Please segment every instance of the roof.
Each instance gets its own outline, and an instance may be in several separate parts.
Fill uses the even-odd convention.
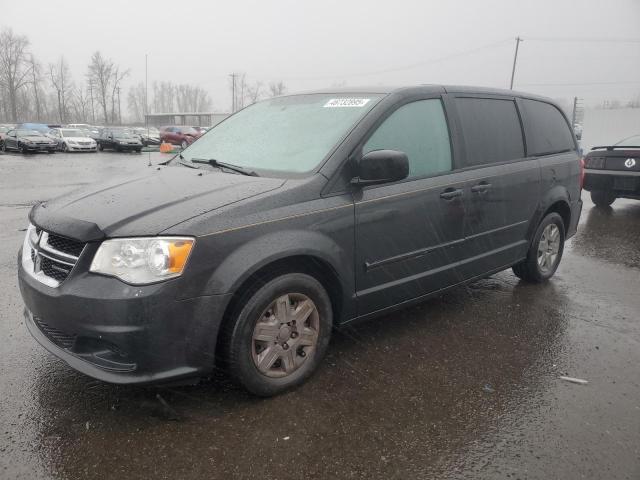
[[[411,91],[429,93],[466,93],[513,96],[550,100],[547,98],[534,94],[506,89],[476,86],[449,85],[427,84],[419,84],[421,85],[398,86],[374,86],[344,87],[320,89],[311,91],[299,92],[290,94],[290,95],[303,94],[373,94],[410,93]]]

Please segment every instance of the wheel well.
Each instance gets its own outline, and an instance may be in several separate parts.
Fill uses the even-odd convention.
[[[234,320],[241,307],[250,296],[269,281],[278,276],[289,273],[304,273],[310,275],[320,282],[327,292],[332,304],[334,321],[338,318],[342,308],[343,296],[339,277],[331,265],[318,257],[306,255],[297,255],[276,260],[262,267],[245,279],[234,293],[225,311],[218,335],[216,352],[225,352],[226,342],[231,332]]]
[[[543,218],[548,214],[552,212],[558,213],[561,217],[565,228],[565,232],[569,229],[571,218],[571,210],[569,206],[566,202],[561,200],[556,202],[549,207],[546,211],[542,218]]]

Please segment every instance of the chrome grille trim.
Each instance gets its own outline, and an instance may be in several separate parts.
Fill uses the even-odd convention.
[[[69,241],[76,244],[76,248],[80,248],[80,254],[76,256],[52,247],[49,243],[49,233],[37,228],[30,226],[27,231],[27,235],[22,248],[30,250],[22,253],[22,265],[25,270],[31,277],[48,286],[54,288],[58,287],[72,272],[80,256],[86,246],[79,242],[69,239]]]

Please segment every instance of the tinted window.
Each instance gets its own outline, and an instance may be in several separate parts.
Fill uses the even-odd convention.
[[[495,163],[517,159],[524,157],[524,148],[522,132],[520,122],[514,101],[508,100],[472,98],[456,98],[456,104],[461,122],[466,149],[467,165],[479,165]]]
[[[567,122],[559,110],[553,105],[542,102],[531,100],[522,100],[523,112],[527,133],[527,146],[529,155],[539,155],[562,152],[575,149],[574,143],[571,131]]]
[[[369,139],[363,149],[363,154],[375,150],[388,149],[401,151],[407,154],[410,167],[409,177],[416,177],[435,174],[451,170],[452,166],[449,133],[441,101],[436,99],[413,102],[401,107],[393,113],[383,122]]]

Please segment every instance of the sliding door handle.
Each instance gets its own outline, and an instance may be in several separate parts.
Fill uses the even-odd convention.
[[[483,182],[478,184],[471,187],[471,191],[474,193],[483,193],[489,190],[493,186],[489,183]]]
[[[463,195],[463,193],[462,189],[457,189],[449,188],[444,191],[440,194],[440,198],[444,199],[445,200],[452,200]]]

